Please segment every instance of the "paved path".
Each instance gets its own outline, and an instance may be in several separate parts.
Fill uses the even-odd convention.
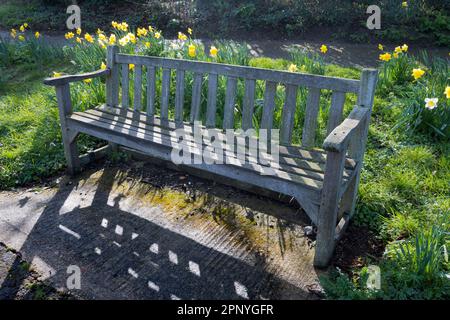
[[[23,259],[30,262],[46,281],[58,289],[66,288],[68,266],[75,265],[81,269],[81,290],[71,291],[78,296],[95,299],[308,299],[318,298],[307,289],[317,284],[317,272],[312,266],[313,250],[310,240],[304,236],[302,227],[308,222],[301,211],[290,206],[153,165],[136,162],[128,168],[111,167],[91,169],[73,181],[64,176],[55,187],[15,192],[0,192],[0,241],[21,252]],[[299,216],[305,223],[298,225],[266,215],[274,210],[287,217]]]
[[[250,39],[246,41],[250,47],[252,55],[257,56],[265,56],[273,58],[284,58],[289,59],[290,55],[288,49],[293,47],[303,50],[320,54],[320,48],[322,44],[327,44],[329,50],[324,56],[325,62],[346,66],[359,68],[368,67],[377,67],[379,64],[379,56],[380,52],[375,44],[360,44],[337,41],[320,40],[266,40]],[[431,56],[447,58],[449,53],[448,48],[424,48],[411,45],[410,52],[417,55],[423,48]],[[50,36],[44,34],[44,38],[50,42],[56,44],[63,44],[67,42],[62,35],[54,35]],[[201,40],[208,48],[212,40],[205,39]],[[5,37],[9,37],[9,33],[5,31],[0,31],[0,36]],[[386,50],[393,50],[394,46],[387,46]]]

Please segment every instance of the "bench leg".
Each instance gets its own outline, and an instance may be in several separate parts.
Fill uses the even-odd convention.
[[[327,266],[333,254],[335,243],[335,237],[340,198],[339,197],[345,158],[345,153],[328,152],[326,166],[324,181],[322,192],[317,225],[318,230],[317,233],[315,253],[314,262],[314,266],[322,268]]]
[[[76,142],[78,133],[68,129],[63,132],[62,138],[63,136],[64,151],[68,167],[68,171],[70,175],[74,175],[79,172],[81,168],[80,166],[80,162],[78,148]]]

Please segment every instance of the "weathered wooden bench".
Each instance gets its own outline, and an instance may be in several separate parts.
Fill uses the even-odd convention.
[[[245,130],[253,127],[256,84],[265,83],[263,106],[260,128],[271,130],[274,120],[276,90],[279,84],[286,86],[280,130],[279,166],[272,175],[263,175],[260,170],[263,165],[257,161],[244,166],[229,164],[193,164],[187,166],[216,177],[223,177],[238,184],[272,191],[295,198],[317,227],[317,234],[314,265],[324,267],[329,263],[336,242],[342,234],[354,210],[377,79],[377,70],[363,70],[361,80],[354,80],[212,63],[144,56],[120,54],[117,46],[109,46],[107,52],[107,69],[89,73],[44,79],[45,84],[55,86],[60,116],[64,149],[69,171],[73,174],[79,170],[80,165],[76,142],[77,134],[84,133],[106,140],[114,146],[124,146],[161,159],[170,161],[172,147],[175,141],[174,129],[182,127],[188,131],[202,115],[206,119],[205,128],[229,129],[234,127],[236,117],[240,117],[241,128]],[[71,102],[69,83],[99,76],[106,76],[106,104],[83,112],[73,112]],[[320,97],[323,89],[332,91],[331,104],[326,138],[321,149],[314,148]],[[299,86],[308,89],[301,146],[292,145],[292,138]],[[342,121],[344,104],[347,93],[358,94],[358,101],[348,117]],[[217,108],[217,85],[219,76],[226,78],[226,90],[224,108]],[[235,111],[237,82],[242,80],[245,88],[241,112]],[[187,72],[192,74],[192,94],[190,108],[186,111],[185,95]],[[207,110],[201,110],[202,88],[207,74]],[[170,101],[171,71],[176,71],[175,101]],[[134,64],[133,108],[130,105],[130,64]],[[156,89],[157,77],[161,74],[161,90]],[[223,114],[218,118],[218,110],[223,110]],[[216,123],[216,119],[223,119],[223,123]],[[159,108],[156,98],[159,92]]]

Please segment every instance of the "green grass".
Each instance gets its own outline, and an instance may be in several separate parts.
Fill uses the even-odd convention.
[[[442,92],[448,82],[444,61],[432,61],[425,56],[417,58],[405,55],[382,66],[373,113],[354,223],[371,228],[386,245],[386,254],[379,260],[364,255],[365,262],[379,265],[382,272],[382,290],[370,291],[365,286],[367,269],[353,270],[354,277],[339,273],[322,280],[329,298],[409,298],[449,298],[449,282],[444,276],[450,268],[446,251],[449,245],[450,179],[450,142],[446,133],[440,134],[430,124],[445,120],[448,113],[448,102]],[[43,85],[41,79],[54,71],[70,73],[98,69],[105,58],[105,51],[97,45],[84,44],[63,48],[48,48],[33,39],[22,43],[0,42],[1,91],[0,104],[0,190],[37,182],[63,170],[65,166],[54,89]],[[187,56],[187,46],[193,43],[190,39],[177,48],[167,47],[150,36],[139,42],[152,41],[150,49],[137,45],[138,54],[152,54],[177,58],[192,59],[283,70],[294,64],[303,72],[349,78],[359,78],[360,70],[324,64],[319,56],[312,56],[300,51],[291,51],[291,59],[250,58],[247,46],[229,42],[219,42],[215,44],[219,51],[217,58],[210,57],[207,50],[197,43],[197,54],[195,58]],[[82,110],[105,101],[103,80],[95,79],[91,84],[78,83],[71,86],[72,100],[75,110]],[[331,93],[323,89],[321,97],[316,146],[320,146],[325,137]],[[295,119],[294,142],[300,142],[307,90],[299,89]],[[256,102],[253,122],[257,129],[261,119],[264,82],[257,81]],[[427,88],[441,100],[437,110],[425,110],[422,100]],[[221,123],[226,84],[224,77],[219,77],[217,122]],[[285,89],[280,85],[277,89],[274,125],[279,127]],[[99,141],[82,135],[78,141],[81,154],[98,145]],[[239,126],[244,86],[239,81],[237,91],[237,111],[235,126]],[[192,74],[187,73],[185,98],[187,118],[191,92]],[[415,102],[425,120],[419,124],[416,113],[405,112],[410,101]],[[426,76],[414,82],[410,73],[416,67],[427,69]],[[348,95],[343,112],[346,116],[356,102],[355,95]],[[205,84],[202,101],[202,120],[205,118],[207,89]],[[130,44],[120,50],[130,53],[136,51],[136,46]],[[53,65],[56,56],[61,64]],[[170,99],[175,98],[173,85]],[[161,82],[161,74],[157,73],[157,81]],[[117,32],[118,39],[125,34]]]

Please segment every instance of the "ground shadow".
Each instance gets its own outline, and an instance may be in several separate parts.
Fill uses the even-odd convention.
[[[77,187],[77,183],[61,187],[45,208],[21,249],[22,255],[42,261],[52,269],[50,276],[53,283],[61,287],[66,287],[68,277],[67,268],[72,265],[79,267],[81,272],[81,290],[75,292],[84,298],[111,299],[275,299],[280,297],[280,293],[294,299],[311,299],[313,295],[275,276],[266,270],[266,265],[263,257],[255,256],[254,263],[250,264],[170,230],[163,225],[157,224],[119,208],[119,197],[113,199],[114,205],[108,205],[113,179],[103,173],[91,205],[86,207],[77,207],[68,212],[60,214],[60,210],[67,198]]]

